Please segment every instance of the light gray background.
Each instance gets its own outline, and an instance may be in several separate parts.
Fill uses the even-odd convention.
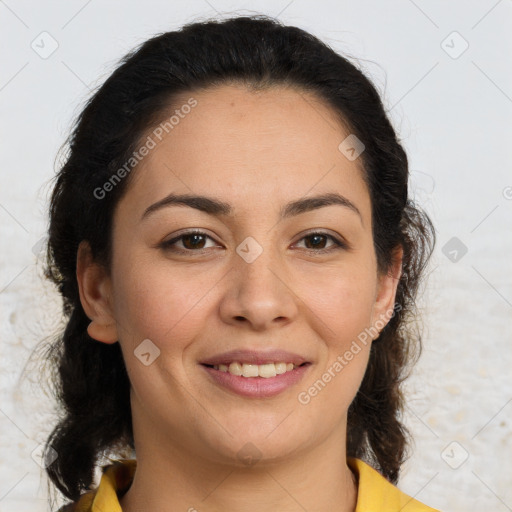
[[[0,388],[0,511],[46,511],[46,477],[37,462],[38,445],[44,441],[53,425],[52,403],[32,376],[20,382],[20,375],[30,353],[41,339],[59,327],[60,302],[55,292],[41,281],[40,242],[46,230],[46,204],[57,151],[67,136],[72,120],[95,87],[103,82],[122,55],[154,34],[178,28],[183,23],[227,13],[267,13],[314,33],[339,51],[354,56],[379,89],[411,160],[413,195],[432,217],[438,231],[438,242],[421,305],[425,328],[425,352],[409,384],[407,421],[416,439],[413,455],[405,467],[399,488],[430,505],[445,511],[512,511],[511,402],[512,337],[511,332],[512,292],[511,269],[512,174],[510,170],[512,95],[511,48],[512,4],[511,0],[453,1],[315,1],[296,0],[247,2],[218,0],[121,2],[91,0],[48,2],[0,0],[1,73],[0,78],[1,140],[0,234],[0,321],[1,331]],[[47,57],[53,43],[59,47]]]

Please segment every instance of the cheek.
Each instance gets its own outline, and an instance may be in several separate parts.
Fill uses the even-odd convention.
[[[370,325],[372,309],[375,297],[376,278],[373,278],[373,271],[370,265],[348,263],[345,265],[341,265],[336,268],[324,268],[313,274],[303,276],[299,290],[297,294],[304,298],[305,303],[317,319],[321,321],[323,336],[331,345],[337,346],[341,350],[347,341],[357,337],[359,333]]]
[[[117,268],[114,284],[115,296],[115,312],[120,343],[130,380],[136,393],[143,402],[148,403],[158,397],[170,407],[178,398],[168,395],[171,389],[175,394],[179,387],[178,383],[185,381],[186,377],[183,361],[188,346],[198,337],[202,326],[197,315],[204,314],[204,304],[200,303],[201,295],[191,284],[181,273],[169,272],[169,268],[160,268],[154,264],[148,264],[140,260],[136,263],[123,262]],[[149,353],[145,361],[148,365],[143,362],[145,353]]]
[[[371,325],[371,318],[376,283],[371,258],[366,261],[362,256],[358,261],[352,260],[345,265],[341,265],[334,269],[325,268],[302,281],[301,290],[308,307],[305,311],[314,327],[319,343],[323,348],[318,370],[312,378],[302,390],[303,394],[299,396],[299,402],[305,404],[312,400],[328,414],[331,409],[334,400],[339,407],[339,414],[346,410],[356,394],[365,373],[372,339],[368,330]]]
[[[316,294],[310,293],[310,318],[314,319],[316,335],[320,337],[318,346],[322,348],[317,370],[300,390],[297,398],[300,404],[317,408],[320,416],[324,419],[326,428],[336,422],[344,421],[344,417],[361,384],[367,366],[372,339],[367,330],[370,326],[373,300],[373,282],[365,276],[354,273],[350,275],[333,277],[328,281],[319,281]]]
[[[125,338],[136,344],[148,338],[160,347],[168,346],[171,339],[173,347],[180,348],[195,336],[199,327],[198,316],[203,315],[207,301],[205,296],[209,288],[206,281],[186,272],[178,272],[169,268],[168,262],[147,261],[142,259],[119,262],[114,277],[115,303],[115,315]]]

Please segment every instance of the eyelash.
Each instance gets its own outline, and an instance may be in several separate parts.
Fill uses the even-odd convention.
[[[195,235],[204,236],[212,240],[214,239],[202,231],[191,231],[189,232],[183,233],[179,236],[167,241],[161,242],[160,247],[164,250],[177,253],[186,254],[194,253],[203,254],[208,248],[199,250],[185,249],[175,249],[173,246],[179,241],[188,236]],[[299,242],[307,238],[320,235],[332,240],[335,245],[329,248],[317,250],[315,249],[306,249],[306,251],[316,254],[325,254],[333,251],[342,249],[346,250],[349,248],[346,243],[327,233],[314,231],[303,236],[299,241]]]

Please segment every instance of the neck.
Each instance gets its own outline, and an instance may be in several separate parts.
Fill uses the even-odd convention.
[[[148,512],[152,510],[167,512],[178,510],[194,512],[236,510],[242,512],[260,512],[264,510],[278,510],[285,512],[312,510],[320,512],[354,512],[357,499],[357,485],[353,474],[346,464],[345,433],[331,436],[309,451],[287,458],[285,462],[270,462],[263,459],[248,467],[240,467],[209,459],[196,452],[191,457],[191,451],[184,443],[174,443],[166,436],[148,430],[149,424],[143,429],[136,429],[136,422],[134,417],[134,431],[137,454],[137,467],[132,485],[120,501],[123,512]],[[138,438],[136,431],[151,433],[147,436]]]

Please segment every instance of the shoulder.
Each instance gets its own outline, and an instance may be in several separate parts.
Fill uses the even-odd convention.
[[[358,480],[358,494],[356,512],[372,512],[376,510],[383,512],[440,512],[428,506],[401,491],[373,468],[361,460],[354,458],[348,458],[348,465],[356,475]]]

